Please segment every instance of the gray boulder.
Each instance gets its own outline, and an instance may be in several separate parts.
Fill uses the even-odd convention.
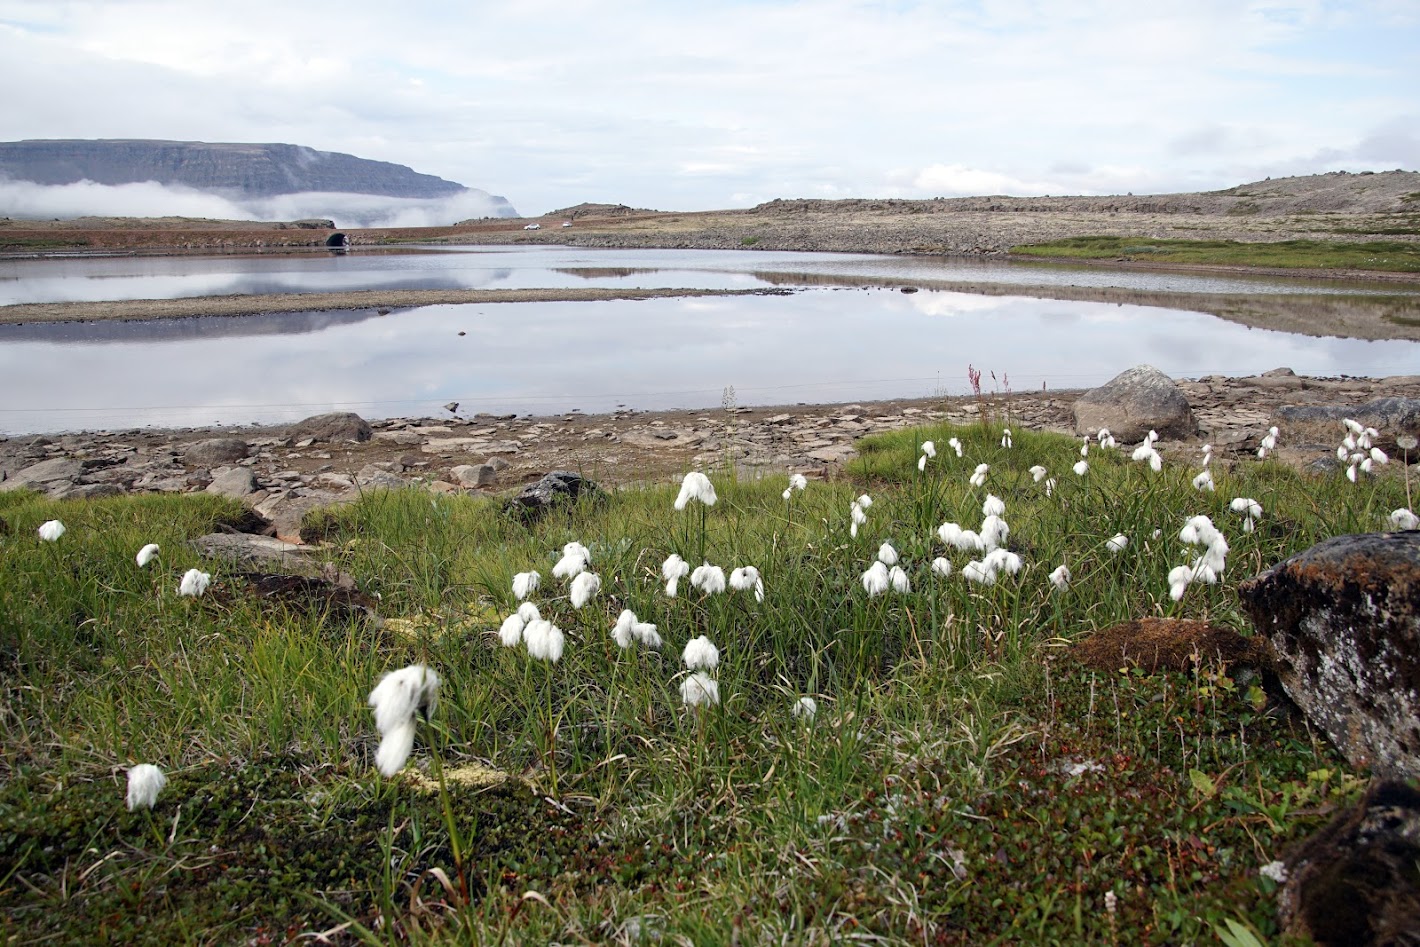
[[[1420,793],[1401,781],[1376,781],[1358,803],[1339,812],[1328,824],[1300,845],[1286,861],[1287,878],[1279,897],[1279,912],[1286,933],[1315,944],[1353,947],[1420,944],[1420,886],[1416,882],[1416,867],[1420,862]]]
[[[242,467],[233,467],[221,472],[214,472],[212,481],[206,488],[206,492],[234,498],[242,498],[255,492],[256,486],[254,476],[250,468]]]
[[[200,441],[188,447],[184,454],[184,460],[190,465],[201,467],[210,467],[229,464],[247,457],[250,452],[250,447],[246,441],[236,437],[220,437]]]
[[[1368,768],[1383,776],[1420,776],[1420,531],[1338,536],[1297,555],[1239,586],[1242,604],[1265,643],[1283,688],[1314,725],[1326,733],[1352,766]]]
[[[460,465],[453,467],[450,472],[461,487],[481,487],[493,484],[496,480],[496,472],[492,464],[479,464],[477,465]]]
[[[536,482],[526,486],[507,503],[508,509],[528,521],[534,520],[558,506],[576,502],[579,498],[596,496],[602,492],[596,484],[571,471],[557,470],[548,473]]]
[[[311,438],[315,442],[328,442],[345,441],[364,442],[370,440],[373,435],[372,427],[357,414],[349,412],[338,412],[310,417],[291,425],[287,430],[289,436],[295,439]]]
[[[297,562],[304,562],[309,559],[310,551],[309,547],[288,542],[272,537],[239,533],[212,533],[191,540],[190,545],[196,552],[207,558],[224,560],[243,567],[270,568],[278,565],[289,570]]]
[[[1374,400],[1360,405],[1290,405],[1279,408],[1275,414],[1280,420],[1290,422],[1335,422],[1339,424],[1344,418],[1351,418],[1366,426],[1388,433],[1401,433],[1420,434],[1420,399],[1395,397]]]
[[[1140,365],[1125,371],[1104,385],[1084,394],[1074,405],[1076,433],[1093,435],[1105,427],[1120,441],[1139,441],[1151,430],[1155,430],[1163,437],[1182,438],[1194,435],[1196,426],[1188,399],[1170,377],[1152,366]]]
[[[61,482],[71,482],[83,472],[83,465],[81,461],[60,457],[43,461],[23,468],[0,483],[0,492],[25,488],[46,491],[49,485]]]

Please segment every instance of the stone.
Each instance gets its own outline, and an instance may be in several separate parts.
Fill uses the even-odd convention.
[[[856,455],[856,450],[850,445],[842,444],[822,448],[808,452],[806,456],[810,459],[826,464],[836,464],[841,463]]]
[[[1359,405],[1288,405],[1277,409],[1276,416],[1282,421],[1294,423],[1335,421],[1339,426],[1344,418],[1351,418],[1362,424],[1389,434],[1420,434],[1420,399],[1396,397],[1387,397]]]
[[[188,447],[183,456],[186,463],[193,466],[210,467],[233,463],[247,457],[250,452],[250,446],[244,439],[232,437],[218,437],[200,441]]]
[[[314,442],[323,443],[341,441],[365,442],[371,439],[373,431],[369,423],[357,414],[350,412],[335,412],[307,418],[289,426],[287,430],[288,435],[294,439],[310,438]]]
[[[82,462],[68,458],[59,457],[43,461],[23,468],[0,483],[0,492],[25,488],[45,490],[45,485],[60,481],[71,481],[83,472]]]
[[[269,568],[277,564],[288,569],[297,560],[304,562],[309,559],[309,547],[292,543],[273,537],[240,533],[213,533],[194,538],[190,543],[191,547],[203,557],[226,560],[239,566]]]
[[[585,496],[594,498],[602,492],[595,483],[574,472],[562,470],[553,470],[534,483],[528,485],[507,503],[508,509],[519,514],[525,520],[534,520],[561,504],[570,504]]]
[[[373,435],[374,439],[407,446],[420,444],[424,441],[422,436],[416,432],[404,430],[379,431]]]
[[[1301,844],[1285,861],[1287,876],[1279,895],[1278,913],[1286,934],[1320,945],[1367,947],[1374,945],[1413,945],[1420,942],[1420,886],[1417,882],[1417,866],[1420,862],[1420,792],[1402,781],[1374,781],[1361,801],[1337,813],[1328,824]]]
[[[101,483],[75,484],[68,482],[59,482],[49,486],[48,495],[51,499],[93,499],[121,495],[125,492],[122,486],[112,483]]]
[[[287,493],[274,493],[255,506],[256,512],[272,522],[277,537],[289,541],[301,538],[301,531],[304,518],[312,510],[354,501],[356,495],[354,491],[337,494],[314,491],[302,497]]]
[[[206,487],[206,492],[228,497],[239,498],[246,497],[255,491],[256,485],[254,476],[250,468],[242,467],[234,467],[218,473],[214,473],[212,482]]]
[[[1075,433],[1093,435],[1105,427],[1121,442],[1141,441],[1151,429],[1166,438],[1188,438],[1195,433],[1196,427],[1188,399],[1173,380],[1153,366],[1139,365],[1122,373],[1104,385],[1089,391],[1074,403]]]
[[[478,465],[460,465],[453,468],[450,472],[459,485],[466,487],[482,487],[492,485],[496,480],[496,472],[491,464],[480,464]]]
[[[1335,536],[1239,585],[1241,603],[1259,633],[1284,690],[1315,726],[1324,731],[1350,764],[1387,776],[1420,776],[1420,531]]]

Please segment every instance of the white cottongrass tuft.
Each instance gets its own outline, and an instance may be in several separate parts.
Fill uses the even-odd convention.
[[[674,505],[675,510],[683,510],[691,500],[696,500],[707,506],[715,505],[717,498],[713,485],[705,474],[697,471],[691,471],[685,475],[678,495]]]
[[[611,631],[612,636],[617,645],[623,649],[628,648],[635,639],[632,629],[638,620],[634,612],[626,608],[619,615]]]
[[[1244,533],[1252,533],[1255,528],[1255,521],[1262,516],[1263,510],[1259,502],[1251,498],[1238,497],[1231,500],[1229,506],[1232,511],[1244,515],[1245,519],[1242,529]]]
[[[1056,485],[1056,481],[1054,478],[1050,478],[1044,481],[1045,492],[1047,497],[1051,497],[1053,494],[1053,490]]]
[[[720,652],[707,636],[702,635],[689,641],[683,650],[682,660],[688,670],[713,670],[718,666],[720,659]]]
[[[729,587],[738,591],[753,591],[757,602],[764,602],[764,587],[761,575],[758,569],[753,566],[745,566],[734,569],[729,578]]]
[[[942,542],[961,551],[981,551],[985,549],[985,544],[981,536],[974,531],[964,530],[956,523],[944,523],[938,528],[937,533]]]
[[[906,572],[899,566],[893,565],[888,573],[888,581],[892,589],[899,594],[907,594],[911,591],[909,578]]]
[[[581,572],[573,579],[570,589],[569,598],[574,609],[579,609],[585,606],[601,588],[601,580],[596,574],[589,572]]]
[[[1004,516],[1006,509],[1004,501],[1000,498],[992,494],[988,493],[987,500],[983,503],[982,512],[983,516]]]
[[[1129,544],[1129,539],[1123,533],[1119,533],[1106,541],[1106,546],[1110,552],[1118,554],[1124,551]]]
[[[922,443],[921,448],[921,452],[928,457],[935,458],[937,453],[934,442],[929,440]]]
[[[956,456],[960,459],[963,455],[963,448],[961,442],[955,437],[953,437],[948,440],[948,446],[954,450]]]
[[[889,576],[888,567],[880,561],[876,561],[860,576],[863,586],[869,597],[875,597],[886,592],[889,586]]]
[[[1044,466],[1036,465],[1029,468],[1031,474],[1035,483],[1039,483],[1046,478],[1048,471]]]
[[[792,711],[794,718],[812,722],[816,716],[818,709],[817,702],[811,697],[805,696],[799,698],[794,705]]]
[[[590,550],[579,542],[573,541],[563,545],[562,556],[553,568],[552,573],[555,578],[571,579],[589,567],[591,560]]]
[[[722,593],[726,588],[726,578],[723,569],[707,562],[696,568],[690,575],[690,581],[692,585],[708,595]]]
[[[666,581],[665,593],[669,597],[676,598],[679,580],[689,574],[691,567],[677,554],[671,554],[663,563],[661,569],[662,576]]]
[[[1132,451],[1131,458],[1137,462],[1147,462],[1152,470],[1156,472],[1160,471],[1162,467],[1162,458],[1153,445],[1157,437],[1155,431],[1150,431],[1148,436]]]
[[[872,506],[874,501],[872,500],[871,496],[865,493],[859,496],[854,502],[859,508],[866,510]]]
[[[1007,523],[1001,516],[991,515],[984,519],[979,532],[980,547],[987,551],[993,551],[1005,543],[1010,531]]]
[[[1013,445],[1012,431],[1008,428],[1004,428],[1000,444],[1002,448],[1011,449]]]
[[[200,597],[205,593],[211,581],[211,575],[193,567],[187,571],[181,579],[178,591],[178,596]]]
[[[126,805],[129,811],[144,808],[151,809],[167,783],[167,777],[157,765],[144,763],[133,766],[127,771],[127,782]]]
[[[1269,879],[1280,885],[1285,884],[1288,879],[1288,874],[1286,866],[1284,862],[1279,860],[1275,860],[1260,867],[1259,870],[1260,875]]]
[[[1212,444],[1204,444],[1201,450],[1203,454],[1202,466],[1206,469],[1210,466],[1212,458]]]
[[[859,526],[866,523],[866,516],[862,507],[855,502],[850,509],[850,516],[851,520],[850,531],[850,536],[856,538]]]
[[[1049,574],[1049,581],[1056,591],[1061,592],[1068,590],[1072,577],[1071,573],[1067,565],[1062,564]]]
[[[1388,519],[1391,526],[1398,530],[1412,530],[1420,528],[1420,518],[1408,508],[1399,508],[1390,513]]]
[[[1276,448],[1279,431],[1278,427],[1273,426],[1268,429],[1268,433],[1262,439],[1256,456],[1260,459],[1264,459],[1268,453]]]
[[[136,564],[141,568],[146,567],[152,560],[158,556],[160,549],[158,544],[151,543],[143,546],[137,554],[135,558]]]
[[[517,610],[516,614],[526,623],[537,620],[541,618],[540,612],[536,605],[530,602],[524,602]]]
[[[540,586],[541,577],[539,572],[535,571],[516,573],[513,578],[512,589],[516,600],[521,601],[525,599]]]
[[[929,458],[925,453],[918,457],[917,468],[920,472],[925,472],[926,465]]]
[[[502,645],[506,647],[517,647],[522,641],[523,632],[527,622],[521,614],[514,613],[503,620],[498,633]]]
[[[971,486],[978,487],[983,486],[990,468],[988,464],[983,463],[978,465],[969,480]]]
[[[1110,432],[1108,428],[1101,428],[1098,433],[1098,439],[1099,445],[1103,448],[1114,449],[1117,445],[1117,441]]]
[[[66,528],[62,522],[56,519],[47,521],[38,528],[37,533],[40,540],[50,542],[56,541],[62,537],[66,531]]]
[[[1089,435],[1082,435],[1082,444],[1079,453],[1082,458],[1087,458],[1089,451],[1089,446],[1090,440]]]
[[[899,555],[893,546],[889,543],[885,542],[880,547],[877,554],[877,559],[885,565],[890,566],[896,565],[899,560]]]
[[[969,582],[987,585],[993,585],[996,580],[996,573],[988,567],[984,561],[973,560],[961,569],[961,576]]]
[[[708,706],[718,705],[720,701],[718,683],[705,672],[696,672],[686,677],[680,684],[680,691],[683,703],[686,707],[695,708],[703,705]]]
[[[802,491],[806,489],[807,485],[807,479],[803,474],[799,473],[790,474],[789,483],[782,496],[786,501],[790,499],[794,491]]]
[[[935,574],[943,578],[950,577],[953,571],[952,563],[947,559],[942,557],[936,557],[931,564],[931,571]]]
[[[1197,515],[1189,519],[1179,533],[1180,540],[1186,543],[1205,547],[1204,553],[1194,559],[1191,564],[1176,567],[1169,572],[1167,579],[1170,589],[1170,597],[1176,601],[1180,600],[1189,584],[1200,581],[1209,584],[1215,584],[1224,573],[1226,556],[1229,549],[1226,539],[1206,515]]]
[[[558,662],[564,651],[565,639],[563,632],[549,621],[540,618],[529,622],[523,632],[523,637],[529,656],[552,663]]]
[[[1089,467],[1088,462],[1084,460],[1080,460],[1073,465],[1073,470],[1076,475],[1083,477],[1088,473]]]
[[[1193,478],[1192,485],[1196,490],[1208,492],[1214,492],[1215,487],[1211,472],[1205,469]]]
[[[427,718],[436,708],[440,681],[438,675],[425,665],[415,664],[385,674],[369,695],[368,702],[373,709],[377,728],[382,736],[376,755],[376,766],[384,776],[392,776],[404,766],[412,750],[416,725],[416,715],[422,714]]]

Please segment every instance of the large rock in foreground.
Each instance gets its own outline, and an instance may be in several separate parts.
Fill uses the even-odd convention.
[[[1153,366],[1141,365],[1125,371],[1104,385],[1088,392],[1075,402],[1074,409],[1076,433],[1094,435],[1102,428],[1107,428],[1120,441],[1139,441],[1152,429],[1162,437],[1183,438],[1192,436],[1197,429],[1188,399],[1171,378]]]
[[[1341,536],[1326,541],[1243,583],[1238,590],[1244,607],[1267,644],[1283,688],[1312,722],[1325,732],[1351,764],[1388,776],[1420,776],[1420,530],[1396,533]]]

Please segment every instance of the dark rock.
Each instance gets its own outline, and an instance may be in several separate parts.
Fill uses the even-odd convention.
[[[1401,433],[1420,434],[1420,399],[1395,397],[1377,399],[1361,405],[1288,405],[1277,409],[1276,416],[1281,421],[1296,423],[1309,422],[1335,422],[1339,424],[1346,418],[1351,418],[1366,426],[1388,433]]]
[[[112,483],[73,484],[65,481],[62,485],[58,484],[51,486],[47,495],[52,499],[91,499],[121,495],[126,491],[119,485]]]
[[[371,426],[357,414],[349,412],[337,412],[307,418],[288,427],[288,435],[296,439],[309,437],[318,442],[349,441],[362,442],[369,441],[373,434]]]
[[[1352,766],[1368,767],[1380,775],[1420,776],[1420,531],[1341,536],[1326,541],[1239,585],[1241,602],[1261,635],[1284,690],[1311,721],[1326,733]]]
[[[560,505],[571,504],[583,497],[595,497],[603,494],[595,483],[572,471],[556,470],[548,473],[537,481],[523,488],[508,504],[508,509],[516,513],[526,521],[534,520]]]
[[[1368,947],[1372,945],[1420,945],[1420,809],[1420,792],[1400,781],[1376,781],[1359,803],[1342,811],[1287,858],[1287,879],[1279,897],[1279,913],[1286,933],[1328,947]]]
[[[1152,366],[1140,365],[1125,371],[1104,385],[1088,392],[1074,403],[1076,433],[1093,435],[1105,427],[1120,441],[1138,441],[1153,429],[1163,437],[1184,438],[1194,435],[1196,426],[1188,400],[1176,383],[1168,376]]]
[[[188,447],[184,454],[184,459],[188,464],[205,467],[219,466],[243,459],[250,453],[250,447],[246,441],[236,437],[220,437],[200,441]]]

